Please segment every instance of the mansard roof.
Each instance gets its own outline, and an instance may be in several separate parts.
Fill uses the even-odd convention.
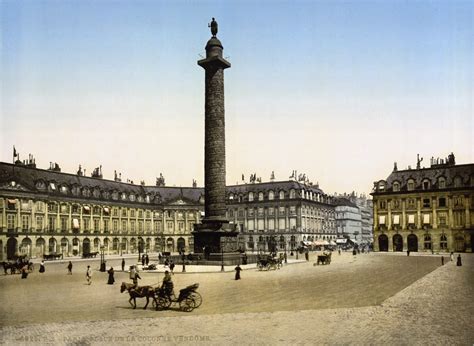
[[[465,188],[468,187],[472,187],[472,180],[474,176],[474,164],[464,164],[460,165],[436,165],[435,167],[403,170],[397,171],[393,171],[386,180],[385,192],[393,191],[393,184],[397,181],[400,185],[400,191],[406,191],[408,182],[411,178],[414,181],[416,190],[421,188],[423,181],[428,180],[433,188],[438,188],[439,178],[443,177],[446,182],[446,188],[450,188],[454,187],[454,181],[455,177],[460,177],[462,183],[461,187]]]
[[[16,165],[0,162],[0,186],[13,181],[18,183],[32,193],[44,193],[60,195],[65,195],[59,191],[59,186],[68,186],[70,189],[76,186],[82,189],[86,188],[92,191],[99,189],[101,193],[106,192],[110,194],[107,199],[112,200],[112,193],[116,192],[120,194],[124,193],[128,196],[133,195],[136,197],[142,196],[144,198],[150,195],[153,204],[162,203],[171,203],[175,202],[178,204],[198,204],[200,196],[204,194],[203,188],[159,187],[137,185],[92,177],[82,176],[72,174],[34,168],[20,165]],[[46,191],[48,186],[51,182],[55,183],[58,188],[54,191]],[[46,184],[46,190],[37,188],[37,182],[42,182]],[[72,195],[69,191],[68,196],[73,197],[77,196]],[[82,195],[76,197],[84,198],[86,198]],[[105,199],[101,198],[92,197],[95,199]]]
[[[226,193],[243,194],[250,192],[267,192],[272,191],[277,192],[281,190],[288,191],[292,189],[299,191],[303,189],[307,191],[311,191],[314,193],[325,194],[322,190],[317,187],[312,185],[308,185],[295,181],[289,180],[291,181],[279,181],[247,184],[237,185],[233,185],[227,186]]]

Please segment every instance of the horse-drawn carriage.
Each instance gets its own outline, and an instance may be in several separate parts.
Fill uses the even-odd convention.
[[[266,270],[276,269],[280,269],[282,265],[282,259],[280,258],[276,258],[269,255],[265,256],[260,256],[257,261],[257,268],[259,271]]]
[[[323,254],[317,256],[317,262],[313,265],[317,265],[321,264],[325,265],[326,264],[330,264],[331,262],[331,257],[332,253],[330,252],[323,252]]]
[[[52,253],[50,254],[44,254],[43,257],[44,260],[52,260],[61,259],[63,258],[63,254],[61,253]]]
[[[82,258],[94,258],[100,253],[98,252],[85,252],[87,253],[83,253]]]
[[[122,282],[121,289],[121,293],[127,290],[130,296],[129,302],[135,310],[136,306],[136,298],[146,298],[147,301],[144,307],[146,310],[150,297],[153,301],[152,303],[156,310],[164,310],[169,308],[174,303],[179,304],[179,307],[182,311],[189,312],[201,305],[202,301],[202,296],[197,291],[199,284],[194,284],[181,289],[178,297],[175,296],[172,288],[166,287],[141,286],[135,287],[134,284]]]
[[[190,312],[194,309],[199,307],[202,302],[202,298],[200,294],[196,291],[199,286],[197,283],[192,285],[188,286],[183,289],[181,289],[178,297],[175,296],[173,291],[169,291],[164,287],[157,288],[155,291],[157,297],[153,304],[156,310],[161,310],[168,309],[173,303],[178,304],[181,310],[186,312]]]

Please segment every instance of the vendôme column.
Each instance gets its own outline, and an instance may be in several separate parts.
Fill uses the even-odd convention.
[[[230,225],[226,217],[226,202],[225,198],[226,182],[225,141],[225,116],[224,93],[224,69],[229,68],[231,64],[223,58],[223,47],[221,41],[216,37],[218,29],[217,23],[214,18],[210,24],[212,36],[206,44],[206,58],[198,61],[198,65],[205,69],[205,165],[204,169],[205,177],[205,214],[201,225],[196,225],[194,232],[195,252],[222,252],[221,242],[223,237],[231,236],[235,237],[234,225]]]

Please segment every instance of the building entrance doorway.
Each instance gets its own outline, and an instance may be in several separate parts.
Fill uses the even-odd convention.
[[[398,252],[402,252],[403,250],[403,239],[401,235],[399,234],[395,234],[393,237],[393,251]]]
[[[455,247],[455,251],[458,252],[464,252],[465,250],[465,241],[463,236],[459,235],[455,237],[455,244],[454,242]]]
[[[12,237],[7,240],[7,259],[14,259],[14,257],[16,253],[17,243],[17,239],[13,237]]]
[[[385,234],[381,234],[378,239],[379,245],[379,251],[383,252],[387,252],[388,250],[388,238]]]
[[[418,239],[416,235],[414,234],[410,234],[407,238],[407,250],[411,252],[417,252],[418,250]]]

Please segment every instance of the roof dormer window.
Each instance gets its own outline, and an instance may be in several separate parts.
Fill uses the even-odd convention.
[[[51,182],[50,185],[51,190],[56,190],[56,187],[55,183]]]
[[[399,182],[394,182],[393,185],[393,191],[395,192],[399,192],[400,190],[400,186]]]

